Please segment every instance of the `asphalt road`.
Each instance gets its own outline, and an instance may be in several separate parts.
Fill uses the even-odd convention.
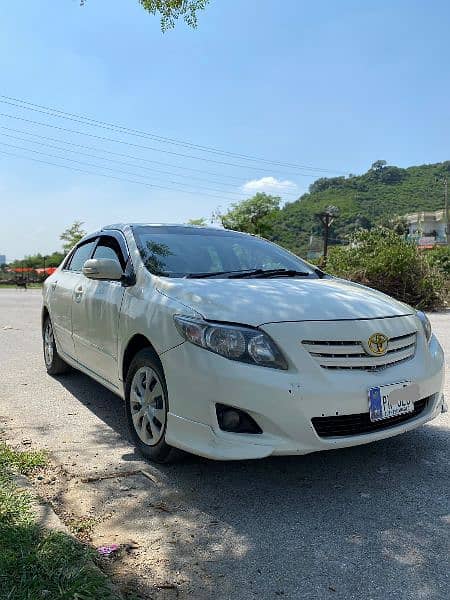
[[[450,420],[448,412],[417,431],[370,445],[295,458],[280,458],[238,463],[216,463],[193,457],[171,466],[150,466],[138,457],[128,439],[122,401],[79,372],[53,380],[44,371],[40,343],[40,293],[35,291],[0,290],[0,359],[2,383],[0,393],[0,426],[11,443],[49,449],[54,459],[68,474],[63,485],[49,481],[57,491],[52,497],[74,515],[98,517],[92,536],[94,543],[134,540],[137,549],[117,562],[113,572],[121,584],[139,581],[144,598],[181,598],[238,600],[256,598],[371,600],[400,599],[446,599],[450,597],[449,561],[450,541],[449,462]],[[430,315],[435,331],[449,353],[450,349],[450,313]],[[136,471],[145,466],[152,475],[152,481],[138,474],[87,482],[85,477]]]

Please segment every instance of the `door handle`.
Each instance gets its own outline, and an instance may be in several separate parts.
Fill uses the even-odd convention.
[[[57,280],[56,280],[52,282],[51,285],[51,289],[54,290],[55,290],[57,284]]]
[[[74,298],[75,302],[79,303],[81,301],[83,293],[83,289],[80,285],[80,287],[76,288],[74,294]]]

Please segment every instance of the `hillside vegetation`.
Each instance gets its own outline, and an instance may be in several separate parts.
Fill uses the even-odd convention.
[[[310,186],[309,191],[294,202],[287,204],[273,215],[270,233],[267,237],[301,255],[306,255],[310,234],[321,235],[321,227],[315,215],[329,205],[337,206],[340,210],[340,217],[333,223],[329,237],[338,242],[361,227],[370,228],[374,225],[383,224],[396,215],[402,215],[419,210],[438,210],[444,207],[443,176],[450,176],[450,161],[434,164],[410,167],[406,169],[386,165],[385,161],[376,161],[365,174],[358,176],[323,178],[317,180]]]

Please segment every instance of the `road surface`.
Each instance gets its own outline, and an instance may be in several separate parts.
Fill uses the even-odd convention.
[[[255,598],[371,600],[400,599],[446,599],[450,597],[448,556],[450,550],[449,461],[450,420],[448,412],[417,431],[366,446],[294,458],[280,458],[238,463],[216,463],[191,456],[172,466],[153,466],[140,459],[129,442],[122,401],[79,372],[55,380],[45,374],[41,352],[39,291],[0,290],[0,359],[2,378],[0,397],[0,426],[9,442],[20,447],[47,448],[56,464],[63,466],[56,479],[50,475],[40,484],[44,494],[54,501],[59,511],[80,521],[91,518],[93,544],[133,541],[134,549],[118,558],[109,569],[122,586],[139,586],[143,598],[183,598],[229,600]],[[430,315],[436,333],[450,352],[450,313]],[[150,478],[138,473],[145,468]]]

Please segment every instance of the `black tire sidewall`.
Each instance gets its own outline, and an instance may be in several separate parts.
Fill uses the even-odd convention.
[[[46,370],[49,375],[57,375],[65,373],[69,370],[69,365],[60,357],[57,349],[54,331],[53,324],[49,315],[45,319],[43,324],[42,333],[42,338],[44,358],[44,363]],[[52,324],[53,340],[53,354],[52,361],[51,365],[48,365],[45,359],[45,333],[48,323]]]
[[[159,361],[151,349],[144,349],[137,353],[133,359],[128,370],[125,382],[125,392],[126,414],[129,427],[133,442],[138,449],[145,457],[157,462],[167,462],[173,448],[167,444],[165,440],[167,428],[167,416],[169,409],[167,387],[164,373]],[[139,437],[134,426],[131,413],[130,398],[131,385],[134,376],[138,369],[145,366],[154,370],[160,379],[164,395],[166,416],[163,434],[158,443],[153,446],[145,444]]]

